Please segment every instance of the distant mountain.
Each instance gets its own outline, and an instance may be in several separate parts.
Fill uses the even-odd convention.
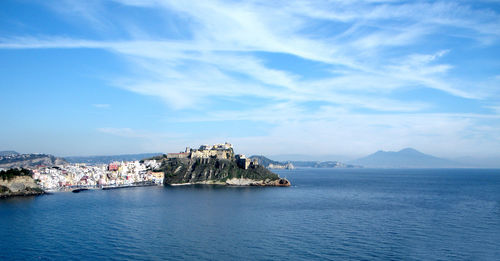
[[[364,167],[381,168],[441,168],[464,167],[466,166],[463,164],[446,159],[440,158],[425,154],[411,148],[407,148],[397,152],[389,151],[378,151],[375,153],[359,159],[350,162],[351,164],[360,165]]]
[[[65,157],[66,160],[71,163],[76,163],[97,164],[108,164],[112,162],[119,161],[135,161],[162,155],[164,154],[160,153],[143,153],[141,154],[133,154],[113,155],[91,156],[73,156]]]
[[[15,151],[0,151],[0,156],[16,155],[19,155],[19,153]]]
[[[325,168],[349,168],[360,167],[358,166],[350,165],[337,161],[275,161],[268,158],[264,156],[259,156],[255,155],[250,157],[252,159],[257,159],[260,165],[262,165],[267,168],[272,169],[293,169],[296,167]]]
[[[255,159],[258,161],[259,165],[261,165],[269,169],[294,169],[294,165],[292,163],[288,162],[282,162],[274,161],[264,156],[260,155],[254,155],[249,158],[253,160]]]
[[[46,154],[11,154],[0,156],[0,168],[6,169],[15,168],[27,168],[39,166],[43,165],[44,166],[52,166],[59,165],[68,163],[64,159],[56,157],[52,155]]]

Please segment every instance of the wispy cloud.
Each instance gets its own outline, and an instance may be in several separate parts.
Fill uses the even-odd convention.
[[[138,70],[146,71],[147,75],[133,79],[134,84],[123,88],[145,94],[160,94],[167,90],[176,98],[164,100],[176,107],[182,107],[183,102],[178,102],[180,97],[200,90],[196,83],[207,85],[213,82],[225,89],[246,82],[232,76],[229,72],[244,74],[252,78],[267,90],[271,89],[266,85],[280,86],[292,91],[292,95],[302,96],[311,89],[302,92],[296,87],[312,84],[300,80],[299,76],[266,67],[263,62],[248,55],[252,51],[284,53],[315,61],[343,67],[348,71],[343,75],[332,77],[330,82],[340,82],[346,90],[350,88],[366,88],[364,83],[370,82],[368,89],[404,88],[413,84],[419,84],[465,98],[475,98],[474,94],[449,85],[445,74],[452,66],[445,64],[428,64],[444,54],[411,54],[398,63],[382,56],[372,57],[368,62],[364,56],[369,49],[398,45],[405,46],[422,39],[424,33],[432,33],[435,27],[442,24],[449,24],[461,28],[483,28],[487,25],[498,24],[498,16],[491,12],[483,11],[479,13],[465,6],[441,3],[432,4],[400,5],[389,4],[377,5],[355,3],[357,8],[349,1],[330,6],[326,3],[308,4],[297,2],[284,3],[283,11],[277,11],[270,6],[261,3],[257,4],[221,3],[212,0],[194,4],[186,2],[154,1],[116,1],[121,4],[164,9],[168,11],[174,10],[192,18],[193,22],[190,28],[194,36],[189,40],[148,40],[132,39],[124,41],[98,41],[48,37],[44,39],[23,38],[3,39],[0,48],[104,48],[121,55],[134,63],[139,59]],[[357,29],[347,28],[351,38],[337,40],[333,37],[310,37],[300,32],[311,27],[311,21],[302,17],[344,22],[353,22]],[[387,13],[392,18],[403,18],[407,24],[394,26],[391,22],[391,29],[386,28]],[[101,20],[100,12],[84,11],[86,17],[93,15],[90,20]],[[185,69],[186,63],[200,74],[192,76],[193,72]],[[498,30],[492,29],[483,33],[495,37]],[[94,5],[82,5],[77,10],[93,9]],[[220,92],[220,95],[235,96],[238,92]],[[149,70],[158,65],[169,71]],[[366,33],[360,33],[367,27],[376,28]],[[150,80],[151,75],[158,79],[156,83]],[[166,86],[176,85],[175,90]],[[202,98],[209,94],[199,93]],[[213,80],[211,74],[219,75]],[[426,20],[436,16],[442,18]],[[311,96],[321,96],[315,92]],[[482,26],[469,26],[481,23]],[[421,21],[425,21],[426,25],[421,25]],[[477,37],[473,33],[468,37]]]
[[[453,55],[455,50],[446,43],[434,46],[435,38],[471,42],[478,45],[496,45],[500,37],[500,16],[495,10],[474,7],[466,2],[433,1],[417,2],[383,1],[253,1],[249,2],[221,1],[114,0],[110,3],[94,2],[87,4],[76,1],[63,1],[55,11],[63,16],[76,13],[101,35],[95,39],[66,36],[5,36],[0,39],[0,49],[81,48],[103,49],[113,53],[128,63],[132,69],[125,76],[109,79],[112,85],[143,95],[158,97],[174,110],[197,110],[199,114],[182,121],[214,121],[242,119],[269,122],[276,126],[265,141],[286,139],[293,140],[307,135],[306,129],[315,129],[315,139],[327,139],[335,131],[335,138],[328,144],[341,144],[343,139],[352,140],[355,135],[361,136],[359,146],[370,140],[379,146],[389,139],[364,134],[364,132],[383,133],[387,136],[404,136],[393,144],[404,144],[406,139],[421,139],[420,144],[427,144],[426,138],[447,135],[447,141],[456,143],[474,135],[470,133],[478,120],[470,114],[458,117],[436,110],[441,104],[426,98],[407,95],[402,98],[400,94],[412,90],[433,90],[444,96],[466,100],[498,100],[500,95],[494,85],[479,83],[475,79],[453,74],[457,66],[448,56]],[[107,15],[111,15],[110,4],[123,7],[162,12],[165,20],[156,22],[165,24],[175,14],[180,23],[168,28],[185,32],[181,37],[176,33],[166,36],[157,36],[150,28],[137,26],[129,17],[116,18],[113,23],[107,22]],[[274,65],[270,56],[275,54],[321,66],[320,76],[313,77],[301,71]],[[130,129],[103,128],[98,131],[125,137],[142,137]],[[118,29],[125,34],[113,39],[102,37],[103,33]],[[233,107],[219,109],[220,100],[233,102]],[[250,98],[263,102],[252,106],[246,103]],[[289,135],[281,136],[277,133],[290,129]],[[105,104],[93,104],[99,108],[110,107]],[[304,125],[294,125],[298,120]]]

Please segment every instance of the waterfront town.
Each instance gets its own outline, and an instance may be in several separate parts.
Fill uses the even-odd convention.
[[[126,162],[115,162],[108,164],[89,165],[80,163],[67,164],[55,166],[38,166],[31,169],[33,173],[33,177],[42,188],[47,191],[55,191],[76,188],[98,188],[110,186],[131,186],[137,184],[155,184],[162,185],[164,176],[163,172],[153,171],[159,167],[159,162],[155,160],[147,160],[143,162],[136,161]]]
[[[0,157],[2,162],[10,162],[14,166],[21,167],[23,163],[30,162],[33,164],[26,168],[30,169],[33,173],[32,177],[44,191],[51,191],[70,190],[78,188],[94,188],[121,187],[143,185],[162,185],[164,180],[164,173],[160,170],[162,159],[147,159],[139,161],[117,161],[107,164],[68,163],[64,159],[42,154],[10,154]],[[177,153],[169,153],[163,156],[167,159],[234,159],[241,168],[247,169],[258,164],[257,160],[252,160],[241,154],[235,155],[231,144],[226,142],[225,144],[202,145],[197,149],[192,149],[188,147],[183,152]]]

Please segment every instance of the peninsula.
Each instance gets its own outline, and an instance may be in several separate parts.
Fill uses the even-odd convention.
[[[281,178],[258,163],[256,159],[253,160],[241,154],[235,154],[231,144],[226,143],[224,144],[216,144],[211,146],[203,145],[196,149],[186,148],[185,152],[175,153],[169,153],[160,157],[153,158],[162,162],[158,170],[164,172],[164,185],[171,185],[211,184],[223,185],[246,186],[290,186],[290,182],[286,178]]]

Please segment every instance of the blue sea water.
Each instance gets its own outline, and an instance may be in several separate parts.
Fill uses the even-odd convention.
[[[279,171],[280,175],[288,178],[294,186],[288,188],[232,187],[205,186],[149,187],[75,193],[58,193],[36,197],[0,199],[0,260],[180,260],[370,260],[500,260],[500,170],[479,170],[457,169],[429,170],[322,169],[299,169],[290,171]]]

